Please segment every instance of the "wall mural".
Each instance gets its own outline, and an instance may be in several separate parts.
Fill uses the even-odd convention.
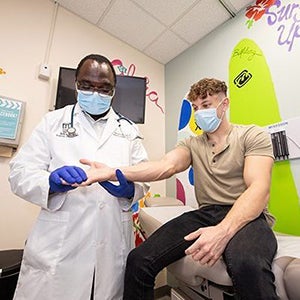
[[[116,71],[118,75],[136,76],[135,75],[136,67],[134,64],[130,64],[128,68],[124,66],[122,61],[119,59],[115,59],[111,61],[111,62],[115,68]],[[158,103],[159,99],[159,96],[156,90],[151,90],[150,85],[150,79],[146,76],[145,75],[146,81],[146,99],[147,99],[156,105],[156,106],[164,115],[164,110],[160,104]]]
[[[271,135],[275,133],[281,138],[279,132],[284,131],[289,132],[288,127],[295,132],[294,128],[299,128],[300,124],[300,118],[282,122],[280,115],[278,104],[270,71],[263,53],[254,41],[247,39],[243,39],[233,49],[229,64],[229,74],[230,108],[230,120],[232,123],[249,124],[256,124],[265,128],[269,131]],[[284,233],[296,235],[300,235],[300,208],[299,197],[288,158],[283,159],[279,158],[274,165],[273,171],[270,202],[269,206],[270,212],[276,216],[277,220],[274,230]],[[197,208],[197,204],[194,194],[194,180],[193,167],[177,175],[176,180],[176,186],[177,198],[181,200],[184,204]],[[195,136],[203,133],[196,125],[192,108],[188,100],[185,97],[182,102],[179,121],[178,133],[177,137],[178,141],[190,136]]]
[[[291,3],[284,6],[284,1],[278,0],[257,0],[256,4],[248,7],[245,14],[248,19],[246,22],[246,24],[249,29],[253,26],[256,21],[260,20],[263,15],[266,15],[266,20],[268,25],[278,32],[278,37],[277,44],[281,46],[286,46],[288,51],[292,51],[294,44],[296,38],[300,38],[300,3]]]
[[[236,46],[233,51],[229,64],[229,87],[231,103],[230,106],[230,121],[234,123],[251,124],[253,123],[268,128],[270,133],[271,128],[270,124],[278,123],[282,121],[270,71],[265,58],[261,50],[254,41],[247,39],[242,39]],[[294,180],[289,159],[275,162],[273,170],[271,192],[271,197],[269,207],[270,211],[276,216],[277,220],[274,229],[278,231],[296,235],[300,235],[300,213],[299,198],[296,186]],[[236,55],[236,53],[241,53],[241,49],[247,49],[250,54]],[[282,125],[287,123],[283,121]]]
[[[255,4],[248,7],[245,14],[248,19],[246,23],[247,27],[250,28],[253,26],[255,21],[257,21],[267,12],[268,8],[272,6],[276,1],[277,0],[257,0]]]
[[[176,175],[176,198],[182,201],[186,205],[193,206],[191,207],[197,208],[198,204],[195,198],[194,189],[194,174],[193,169],[191,166],[189,169]],[[185,97],[182,102],[180,113],[178,131],[177,140],[178,142],[190,136],[196,136],[204,132],[199,128],[195,122],[194,117],[194,112],[189,101]]]

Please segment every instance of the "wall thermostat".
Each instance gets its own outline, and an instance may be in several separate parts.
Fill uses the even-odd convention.
[[[41,79],[48,80],[50,78],[51,72],[50,68],[48,64],[41,64],[40,66],[39,73],[38,77]]]

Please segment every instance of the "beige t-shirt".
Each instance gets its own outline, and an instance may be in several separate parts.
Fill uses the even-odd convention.
[[[200,207],[211,205],[232,205],[236,200],[247,188],[243,178],[244,162],[245,157],[251,155],[268,156],[274,158],[271,140],[269,134],[262,128],[255,125],[232,125],[231,129],[227,137],[225,145],[219,152],[215,153],[215,147],[208,143],[208,138],[205,133],[196,137],[190,137],[178,143],[178,146],[183,146],[189,149],[191,155],[194,174],[194,186],[196,199]],[[269,225],[273,223],[274,219],[265,208],[265,212]]]

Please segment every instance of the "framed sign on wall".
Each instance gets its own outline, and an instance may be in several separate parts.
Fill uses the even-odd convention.
[[[300,138],[298,129],[300,125],[300,117],[295,117],[295,118],[284,120],[284,121],[267,126],[268,131],[271,136],[274,155],[276,161],[291,159],[300,159]]]
[[[7,97],[3,96],[0,96],[0,145],[15,148],[17,148],[19,141],[22,125],[24,117],[25,107],[25,102]]]

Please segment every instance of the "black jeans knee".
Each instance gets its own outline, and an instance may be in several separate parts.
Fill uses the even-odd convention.
[[[263,214],[259,218],[249,223],[238,232],[230,241],[225,249],[223,256],[225,262],[227,266],[227,270],[233,282],[233,285],[240,299],[259,300],[269,300],[278,299],[276,292],[274,281],[275,279],[272,269],[272,262],[277,249],[277,242],[272,230],[268,225]]]
[[[213,226],[219,223],[227,214],[232,206],[225,206],[213,205],[201,209],[185,213],[163,225],[144,242],[138,247],[130,252],[127,261],[125,276],[124,294],[123,300],[149,300],[154,298],[154,291],[155,277],[163,268],[185,256],[185,250],[195,241],[188,241],[184,240],[184,236],[202,227]],[[277,248],[276,240],[263,215],[247,225],[237,233],[227,246],[224,252],[224,259],[226,263],[236,291],[245,299],[257,300],[262,299],[277,299],[274,284],[274,276],[271,270],[272,260]],[[254,284],[261,291],[252,291],[255,289],[252,284]]]

